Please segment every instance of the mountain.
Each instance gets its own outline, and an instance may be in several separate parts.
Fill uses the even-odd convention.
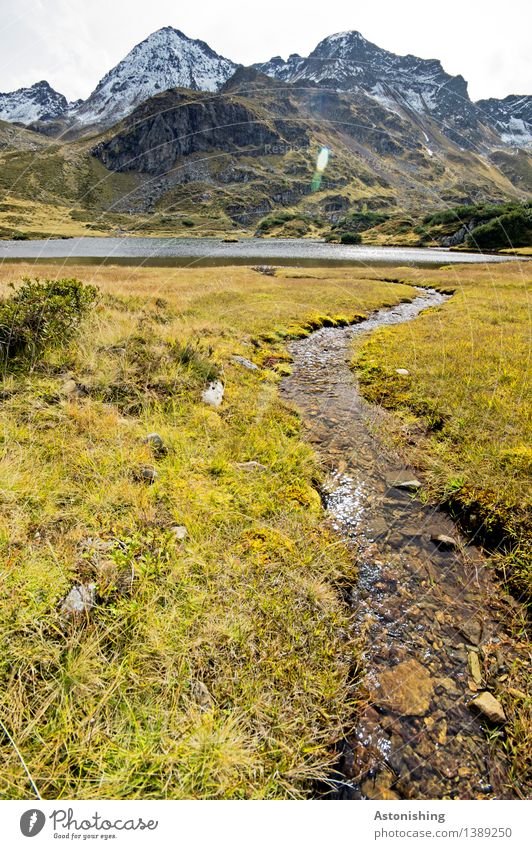
[[[168,89],[182,87],[193,90],[215,92],[235,72],[237,65],[214,52],[205,42],[189,38],[177,29],[167,26],[155,32],[132,49],[128,55],[104,76],[88,99],[70,111],[69,118],[77,124],[97,124],[104,126],[114,123],[129,113],[139,104],[153,96]]]
[[[461,76],[452,76],[446,73],[438,60],[425,60],[412,55],[400,56],[381,48],[367,40],[357,31],[336,33],[321,41],[307,58],[293,53],[285,62],[280,56],[254,66],[271,77],[301,85],[313,85],[343,92],[363,92],[391,112],[401,115],[409,115],[423,123],[424,119],[434,120],[445,135],[461,147],[473,147],[487,141],[493,144],[497,139],[486,139],[486,130],[481,124],[481,114],[469,98],[466,80]]]
[[[485,120],[489,122],[501,138],[504,143],[510,146],[524,148],[532,146],[532,96],[525,96],[511,95],[503,99],[486,99],[477,101],[476,105],[481,111]]]
[[[23,88],[7,93],[0,93],[0,120],[30,124],[36,121],[47,121],[62,117],[66,112],[68,104],[66,98],[51,87],[47,81],[40,81],[28,88]]]

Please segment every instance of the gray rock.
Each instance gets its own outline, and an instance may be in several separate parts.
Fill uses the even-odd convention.
[[[203,402],[211,406],[218,407],[220,406],[224,395],[224,387],[221,381],[217,380],[210,383],[201,395]]]
[[[506,716],[502,705],[490,692],[484,691],[470,701],[469,706],[477,710],[490,721],[494,723],[501,724],[506,722]]]
[[[263,471],[268,470],[266,466],[257,461],[246,461],[248,462],[237,463],[236,466],[244,471]]]
[[[403,368],[399,368],[395,370],[397,374],[402,375],[409,375],[410,373],[407,369]]]
[[[74,586],[66,596],[61,605],[61,615],[68,617],[74,617],[89,612],[95,605],[95,593],[96,585],[93,583],[89,584],[79,584]]]
[[[245,368],[253,371],[258,370],[258,366],[254,363],[248,359],[239,355],[233,355],[232,358],[233,362],[241,365]]]

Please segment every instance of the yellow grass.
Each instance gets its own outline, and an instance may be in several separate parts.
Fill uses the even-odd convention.
[[[324,526],[316,484],[320,472],[314,454],[302,438],[298,417],[279,403],[277,385],[283,365],[283,338],[335,317],[345,321],[414,293],[405,287],[371,281],[369,273],[298,279],[265,277],[249,269],[140,269],[69,267],[67,274],[98,285],[103,295],[77,340],[66,349],[52,352],[30,372],[6,372],[3,385],[0,475],[1,635],[2,639],[0,717],[44,798],[289,798],[307,794],[310,780],[322,775],[332,757],[332,744],[353,716],[355,650],[347,638],[350,620],[336,587],[353,577],[353,565],[342,545]],[[33,790],[15,748],[4,739],[1,798],[31,798]],[[63,621],[60,602],[77,582],[96,584],[98,607],[77,622]],[[227,388],[222,406],[215,410],[200,401],[207,375],[220,373]],[[7,284],[35,271],[33,265],[5,264],[1,270],[2,294],[8,294]],[[248,371],[230,360],[235,352],[279,368]],[[161,433],[168,453],[156,456],[142,438],[153,430]],[[140,468],[153,465],[159,476],[152,486],[137,478]],[[66,276],[59,263],[38,269],[40,277]],[[68,377],[84,388],[78,395],[65,392]],[[180,542],[171,529],[184,524],[189,535]],[[237,464],[253,460],[266,467],[249,471]]]

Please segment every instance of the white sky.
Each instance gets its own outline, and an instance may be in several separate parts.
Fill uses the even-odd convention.
[[[446,72],[465,76],[472,99],[530,93],[532,89],[530,50],[531,15],[526,0],[390,0],[256,0],[188,0],[187,4],[168,0],[0,0],[0,91],[9,91],[44,79],[70,99],[88,96],[104,73],[114,66],[133,46],[159,27],[172,25],[187,35],[204,40],[217,52],[243,65],[294,52],[307,55],[323,37],[339,31],[357,29],[369,40],[393,52],[440,59]]]

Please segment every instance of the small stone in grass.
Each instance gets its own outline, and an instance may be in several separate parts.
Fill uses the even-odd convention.
[[[245,368],[249,370],[258,370],[258,366],[254,363],[248,359],[239,355],[233,355],[232,358],[233,362],[241,365]]]
[[[61,607],[61,614],[64,616],[74,617],[90,611],[95,605],[95,591],[96,585],[92,583],[90,584],[79,584],[74,586],[67,595],[63,601]]]
[[[187,528],[183,525],[173,525],[170,529],[175,538],[180,541],[184,540],[188,536],[188,532]]]
[[[137,481],[152,484],[159,478],[159,474],[155,468],[151,466],[140,466],[134,473],[134,477]]]
[[[264,471],[268,468],[261,463],[257,461],[249,461],[245,462],[237,463],[237,467],[244,471]]]
[[[220,380],[210,383],[202,393],[202,398],[203,402],[211,406],[218,407],[220,406],[224,395],[224,387]]]
[[[400,375],[409,375],[409,371],[407,369],[403,368],[398,368],[397,370],[396,368],[396,373]]]
[[[162,437],[158,433],[154,432],[147,435],[143,440],[144,443],[148,445],[153,451],[155,453],[160,455],[166,453],[166,448],[163,441]]]

